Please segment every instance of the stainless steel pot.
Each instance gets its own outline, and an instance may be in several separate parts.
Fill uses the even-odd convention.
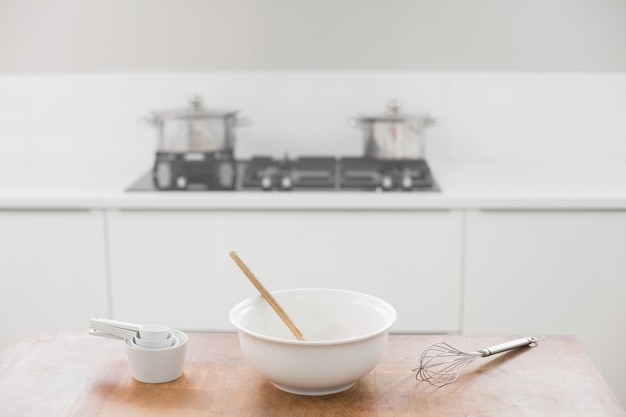
[[[396,100],[388,100],[386,113],[381,115],[355,117],[348,120],[348,124],[362,130],[364,142],[364,156],[379,159],[416,159],[425,157],[425,140],[424,133],[427,128],[435,124],[435,119],[427,115],[415,115],[400,113],[400,107]]]
[[[151,116],[142,120],[148,124],[158,128],[157,151],[167,153],[184,153],[230,152],[234,151],[235,141],[235,128],[250,125],[249,119],[237,117],[237,111],[212,110],[205,108],[200,97],[194,97],[190,102],[188,108],[153,112]]]

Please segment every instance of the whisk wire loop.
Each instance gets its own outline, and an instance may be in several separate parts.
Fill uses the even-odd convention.
[[[444,342],[438,342],[428,346],[421,354],[418,367],[413,371],[417,371],[416,378],[430,383],[435,386],[440,387],[455,381],[464,369],[477,357],[482,356],[477,352],[467,353],[463,352]]]
[[[422,352],[419,358],[419,365],[412,371],[416,371],[416,379],[427,382],[437,387],[441,387],[457,380],[457,379],[466,367],[477,358],[489,356],[492,354],[536,343],[538,339],[531,337],[519,339],[489,348],[485,348],[472,352],[463,352],[444,342],[437,342],[426,347]]]

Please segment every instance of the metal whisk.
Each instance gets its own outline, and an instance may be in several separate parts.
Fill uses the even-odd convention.
[[[477,358],[491,356],[491,355],[537,343],[537,339],[533,337],[525,337],[486,348],[480,349],[474,352],[463,352],[455,348],[444,342],[435,343],[425,348],[420,355],[418,367],[412,370],[416,372],[416,379],[427,382],[435,386],[440,387],[455,381],[466,367]]]

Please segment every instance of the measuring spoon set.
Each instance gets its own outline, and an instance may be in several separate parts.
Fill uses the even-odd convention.
[[[132,376],[138,381],[148,383],[162,383],[174,380],[183,374],[188,337],[184,332],[161,325],[148,325],[131,323],[101,318],[92,318],[90,322],[90,335],[124,339],[125,346]]]
[[[131,344],[137,347],[149,349],[159,349],[172,347],[178,344],[179,340],[171,330],[167,326],[138,324],[107,319],[101,318],[94,318],[90,320],[90,334],[98,336],[109,337],[129,340]]]

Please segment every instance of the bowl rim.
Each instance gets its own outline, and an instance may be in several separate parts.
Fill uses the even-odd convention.
[[[235,313],[242,309],[248,305],[254,303],[263,298],[260,294],[256,294],[241,301],[231,308],[229,315],[230,322],[240,332],[253,337],[267,341],[278,342],[282,344],[289,344],[306,346],[323,345],[340,345],[358,342],[364,340],[376,337],[383,333],[387,332],[397,319],[397,311],[390,303],[378,297],[365,293],[351,290],[328,288],[296,288],[294,289],[288,289],[271,291],[272,295],[290,293],[308,292],[312,291],[334,293],[343,293],[368,299],[383,308],[388,312],[387,321],[386,325],[377,330],[354,337],[331,340],[306,340],[288,339],[272,336],[265,335],[242,327],[235,318]]]

